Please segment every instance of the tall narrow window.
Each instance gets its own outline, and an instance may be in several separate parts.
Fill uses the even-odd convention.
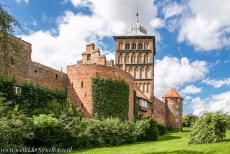
[[[126,49],[130,49],[130,44],[128,43],[126,43],[125,46]]]
[[[136,43],[132,43],[132,49],[136,49]]]
[[[83,88],[83,81],[81,81],[81,88]]]
[[[138,49],[142,49],[143,48],[142,43],[139,43],[138,45]]]
[[[87,54],[87,60],[91,60],[91,54]]]

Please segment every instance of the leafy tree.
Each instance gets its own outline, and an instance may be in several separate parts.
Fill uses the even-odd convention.
[[[195,122],[198,118],[197,116],[193,115],[185,115],[183,118],[183,126],[186,127],[191,127]]]
[[[218,113],[207,113],[205,114],[197,120],[192,129],[192,131],[189,138],[189,143],[192,144],[212,143],[218,142],[222,140],[225,136],[227,127],[227,122],[226,115],[222,114],[217,112]]]
[[[21,31],[21,27],[18,21],[5,10],[2,4],[0,4],[0,50],[2,50],[3,57],[5,65],[5,74],[8,74],[8,67],[10,63],[10,61],[13,55],[18,55],[19,52],[18,52],[21,48],[22,47],[20,41],[12,35],[15,31],[15,29],[20,29]]]

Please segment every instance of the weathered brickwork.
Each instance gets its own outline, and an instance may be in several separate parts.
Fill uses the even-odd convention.
[[[173,128],[181,128],[182,126],[183,99],[174,88],[167,93],[162,101],[155,97],[153,93],[154,89],[153,85],[154,77],[154,63],[155,45],[154,37],[116,37],[116,46],[117,48],[115,58],[116,67],[113,63],[113,60],[107,61],[105,56],[101,54],[99,49],[96,49],[94,44],[90,43],[86,45],[86,49],[82,56],[82,60],[78,61],[76,65],[71,65],[67,67],[67,74],[33,61],[31,59],[31,44],[21,40],[23,44],[23,50],[17,55],[10,58],[10,62],[7,68],[7,73],[6,75],[5,62],[2,51],[0,49],[0,73],[16,79],[16,83],[19,85],[26,83],[31,83],[54,89],[62,89],[67,90],[68,97],[75,106],[81,108],[85,116],[89,118],[92,117],[92,96],[91,98],[92,91],[91,86],[93,77],[103,77],[115,80],[121,80],[125,82],[129,85],[129,109],[128,116],[129,120],[133,120],[134,116],[133,105],[133,99],[134,91],[136,91],[138,108],[139,114],[145,117],[151,117],[160,123]],[[134,50],[123,50],[128,42],[131,47],[135,43],[137,47],[141,42],[140,49]]]
[[[97,48],[95,48],[95,44],[93,43],[88,43],[86,46],[86,51],[82,53],[82,60],[80,60],[76,63],[79,64],[91,64],[102,65],[113,66],[114,64],[113,65],[113,60],[109,61],[107,61],[105,55],[102,55],[99,49]]]
[[[42,86],[54,89],[61,89],[65,90],[66,88],[67,80],[67,76],[66,74],[36,62],[31,61],[32,48],[31,50],[31,44],[17,38],[14,38],[19,40],[22,45],[22,49],[20,50],[13,56],[9,58],[9,64],[6,73],[5,68],[5,60],[3,57],[3,53],[1,49],[0,56],[0,73],[6,75],[11,78],[15,78],[16,82],[16,84],[21,85],[27,83],[31,83]]]
[[[135,89],[135,84],[134,84],[132,76],[124,71],[123,71],[118,68],[108,66],[98,65],[84,64],[80,64],[78,65],[72,65],[67,67],[67,73],[71,83],[72,83],[74,89],[81,101],[84,105],[88,112],[92,115],[92,96],[91,98],[92,91],[91,86],[93,77],[103,77],[108,78],[114,80],[121,80],[125,82],[129,85],[129,112],[128,114],[129,120],[133,120],[133,92]]]
[[[140,88],[143,93],[150,99],[154,96],[154,90],[153,92],[154,86],[154,78],[153,80],[154,74],[154,66],[155,42],[155,37],[153,36],[114,36],[115,44],[116,44],[115,61],[115,65],[121,69],[124,70],[129,73],[134,77],[136,85]]]
[[[166,104],[162,101],[155,97],[154,96],[153,105],[153,118],[157,121],[162,124],[166,124]]]

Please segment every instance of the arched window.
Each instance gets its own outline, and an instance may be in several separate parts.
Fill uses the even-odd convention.
[[[142,43],[139,43],[138,45],[138,49],[142,49],[143,47]]]
[[[123,55],[120,55],[119,58],[119,63],[122,64],[123,64]]]
[[[138,54],[137,63],[142,63],[142,58],[143,58],[141,54]]]
[[[144,63],[148,63],[148,59],[149,57],[147,53],[144,58]]]
[[[134,55],[132,53],[130,57],[132,57],[129,59],[131,59],[130,63],[133,64],[134,62]]]
[[[146,79],[150,79],[151,78],[151,74],[150,67],[147,67],[146,70],[145,75]]]
[[[137,63],[137,55],[135,54],[133,54],[133,62],[134,64]]]
[[[146,90],[146,83],[144,83],[143,86],[143,91],[145,94]]]
[[[145,71],[143,67],[140,69],[140,79],[141,79],[145,78],[145,74],[144,76],[145,72]]]
[[[140,75],[140,69],[137,67],[136,66],[135,73],[135,77],[133,78],[139,79]]]
[[[129,58],[131,57],[127,54],[125,59],[125,63],[128,64],[130,63]]]
[[[136,43],[132,43],[132,49],[136,49]]]
[[[123,43],[121,41],[119,44],[119,49],[122,50],[123,48]]]
[[[130,43],[126,43],[125,46],[126,49],[130,49]]]
[[[150,83],[147,83],[147,91],[145,92],[149,93]]]
[[[134,68],[132,67],[129,68],[129,72],[133,77],[134,75]]]
[[[149,49],[149,43],[145,43],[144,47],[146,48],[144,49]]]

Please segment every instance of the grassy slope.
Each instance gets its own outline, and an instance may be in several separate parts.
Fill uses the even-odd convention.
[[[151,142],[143,142],[139,143],[120,146],[112,147],[99,148],[87,149],[73,152],[73,153],[80,154],[157,154],[161,153],[168,154],[177,154],[175,153],[184,154],[209,154],[213,153],[226,154],[230,154],[230,131],[227,131],[226,137],[224,141],[219,143],[212,144],[192,145],[187,145],[189,132],[188,131],[186,132],[174,133],[170,133],[160,137],[159,141]]]

